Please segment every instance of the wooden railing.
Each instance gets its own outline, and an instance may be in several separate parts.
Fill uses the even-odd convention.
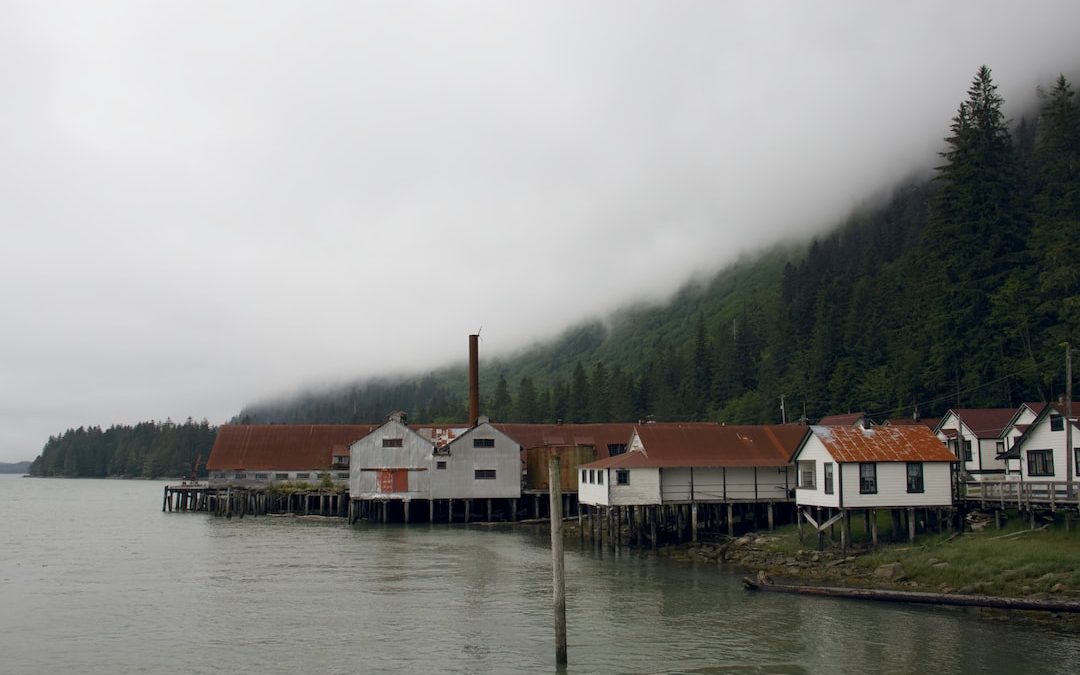
[[[968,501],[977,501],[982,506],[998,506],[1002,508],[1014,507],[1023,508],[1035,505],[1053,508],[1080,505],[1080,481],[1067,482],[1063,481],[984,481],[965,483],[962,487],[964,498]]]

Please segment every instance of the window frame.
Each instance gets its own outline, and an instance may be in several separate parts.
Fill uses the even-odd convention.
[[[823,465],[823,490],[824,494],[831,495],[835,493],[834,472],[834,462],[825,462]]]
[[[384,437],[382,440],[382,448],[402,448],[404,439],[399,437],[395,438]]]
[[[912,494],[916,494],[925,493],[925,465],[921,462],[906,462],[906,483],[907,493]],[[918,467],[917,475],[913,475],[912,469]]]
[[[1050,414],[1050,430],[1056,432],[1064,430],[1064,416],[1057,414]]]
[[[963,462],[968,462],[973,461],[972,442],[970,439],[962,439]]]
[[[1053,449],[1040,449],[1027,450],[1027,475],[1033,477],[1052,477],[1056,475],[1053,459]],[[1040,463],[1043,465],[1038,472],[1032,470]],[[1041,462],[1037,460],[1044,460]]]
[[[629,469],[616,469],[616,485],[623,486],[630,485],[630,473]]]
[[[447,470],[447,460],[436,460],[436,470]]]
[[[495,448],[495,438],[484,438],[478,437],[473,439],[473,443],[472,447],[477,448]]]
[[[860,494],[878,494],[877,467],[877,462],[861,462],[859,465],[859,490]]]
[[[474,469],[474,480],[493,480],[497,479],[497,471],[493,468],[488,468],[486,469]]]
[[[816,475],[816,460],[803,460],[799,462],[802,466],[799,467],[797,478],[797,485],[799,489],[813,490],[817,490]],[[809,482],[804,481],[808,476]]]

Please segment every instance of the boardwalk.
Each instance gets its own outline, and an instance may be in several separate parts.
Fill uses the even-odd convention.
[[[1069,482],[1061,481],[1050,482],[1024,481],[982,481],[965,483],[963,489],[965,500],[970,503],[976,503],[982,508],[1016,508],[1026,510],[1041,508],[1047,508],[1051,510],[1080,508],[1080,481]]]

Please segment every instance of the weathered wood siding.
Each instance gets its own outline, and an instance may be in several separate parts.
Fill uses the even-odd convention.
[[[597,459],[595,447],[589,446],[568,446],[566,447],[551,447],[529,448],[524,451],[526,459],[526,488],[532,490],[547,490],[549,486],[549,459],[553,453],[558,455],[560,459],[561,488],[565,491],[573,492],[578,490],[578,478],[580,465],[589,463]]]
[[[629,470],[629,485],[617,485],[616,469],[607,469],[605,479],[611,505],[652,505],[661,503],[661,470],[654,468],[635,468]]]
[[[663,503],[696,502],[753,501],[773,501],[788,500],[788,489],[794,486],[788,467],[738,467],[720,468],[711,467],[707,468],[662,468]]]

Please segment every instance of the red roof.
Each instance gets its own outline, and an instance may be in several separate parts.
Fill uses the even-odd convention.
[[[820,419],[818,424],[824,426],[851,426],[863,421],[866,418],[865,413],[860,412],[827,416]]]
[[[987,439],[1000,437],[1004,429],[1012,420],[1016,412],[1016,408],[979,408],[977,409],[952,409],[951,412],[961,420],[963,424],[975,434],[977,438]]]
[[[631,423],[573,424],[534,424],[492,423],[492,426],[514,440],[524,449],[565,446],[590,446],[594,448],[598,457],[608,457],[608,445],[627,444],[635,425]]]
[[[930,429],[922,426],[880,426],[869,429],[854,427],[831,427],[813,426],[811,431],[823,444],[831,456],[838,462],[878,462],[955,461],[956,457],[945,446]]]
[[[641,442],[643,451],[634,451],[583,465],[592,468],[702,467],[774,467],[785,466],[807,432],[807,427],[799,425],[758,425],[670,424],[658,423],[636,426],[635,430]]]
[[[334,453],[347,453],[349,446],[381,425],[328,425],[224,425],[219,428],[206,466],[207,470],[307,470],[329,468]]]

